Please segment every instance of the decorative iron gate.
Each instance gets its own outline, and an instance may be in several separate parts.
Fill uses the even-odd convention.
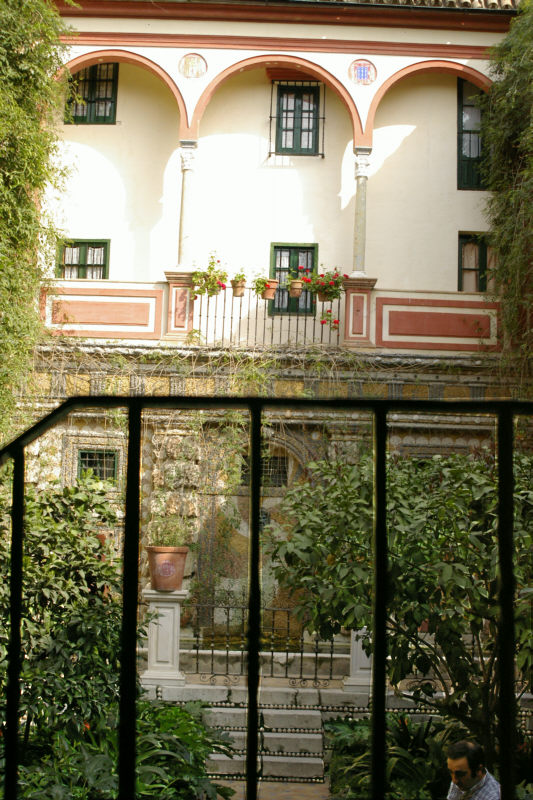
[[[66,401],[56,410],[0,451],[0,465],[10,458],[14,461],[10,593],[10,631],[5,748],[6,755],[5,798],[16,800],[18,767],[18,714],[20,687],[21,611],[22,602],[25,447],[72,412],[88,408],[110,409],[119,407],[128,409],[128,446],[125,529],[123,556],[124,571],[120,690],[119,755],[119,800],[132,800],[135,796],[136,712],[136,668],[141,437],[141,419],[143,410],[172,409],[240,409],[250,413],[251,490],[250,495],[250,563],[247,638],[248,710],[246,775],[248,800],[257,799],[258,699],[261,635],[260,534],[260,503],[262,444],[261,422],[263,412],[268,409],[366,411],[373,415],[374,435],[374,579],[372,717],[372,800],[384,800],[386,789],[385,703],[387,643],[386,638],[387,554],[386,505],[386,450],[388,413],[490,414],[497,418],[497,447],[499,474],[498,534],[500,579],[499,599],[501,635],[498,657],[500,673],[499,739],[500,743],[500,776],[502,800],[514,799],[514,760],[517,711],[514,684],[514,605],[515,583],[513,568],[513,445],[514,416],[533,414],[533,403],[512,401],[461,402],[379,400],[340,400],[319,401],[299,399],[152,397],[80,397]]]

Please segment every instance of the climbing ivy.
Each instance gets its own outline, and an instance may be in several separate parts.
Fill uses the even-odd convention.
[[[47,260],[56,243],[53,226],[43,217],[42,200],[46,187],[58,180],[60,170],[54,163],[57,141],[54,125],[63,102],[64,82],[56,78],[62,64],[60,37],[65,27],[53,4],[47,0],[4,0],[0,5],[0,338],[2,342],[2,357],[0,361],[0,439],[9,435],[12,415],[16,405],[16,392],[31,364],[33,349],[41,334],[38,303],[39,288],[46,271]]]
[[[512,368],[515,378],[531,376],[531,354],[533,347],[533,220],[533,1],[523,0],[518,14],[504,40],[492,50],[492,69],[494,82],[489,92],[481,100],[483,112],[482,134],[484,141],[484,169],[486,186],[492,193],[487,209],[491,228],[490,241],[498,258],[493,273],[495,292],[501,301],[501,315],[503,332],[504,364]]]

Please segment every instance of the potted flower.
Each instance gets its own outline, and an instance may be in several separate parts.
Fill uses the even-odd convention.
[[[246,283],[246,278],[245,274],[241,272],[236,274],[231,281],[232,288],[234,297],[243,297]]]
[[[306,289],[317,295],[319,301],[324,302],[328,302],[338,298],[344,290],[344,278],[349,276],[343,275],[336,269],[332,271],[305,275],[303,279]]]
[[[256,277],[253,282],[253,286],[255,293],[263,298],[269,300],[274,299],[276,290],[278,286],[279,282],[277,279],[260,277]]]
[[[150,574],[151,588],[157,591],[173,591],[181,589],[187,555],[192,536],[192,527],[190,519],[177,516],[171,516],[167,518],[153,520],[149,525],[148,538],[149,543],[146,547]]]
[[[304,286],[304,282],[303,280],[305,267],[299,265],[298,270],[298,277],[290,279],[289,286],[289,296],[292,297],[297,298],[301,296]]]
[[[194,297],[205,294],[209,297],[219,294],[223,290],[225,290],[228,275],[226,271],[220,267],[220,260],[216,259],[214,254],[210,254],[207,269],[193,272],[191,276],[192,285],[190,291]]]

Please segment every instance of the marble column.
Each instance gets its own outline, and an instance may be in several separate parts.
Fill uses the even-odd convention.
[[[193,245],[192,233],[194,214],[193,186],[194,172],[194,165],[197,145],[196,141],[180,141],[180,148],[182,175],[181,200],[179,231],[178,263],[179,268],[188,270],[192,269]]]
[[[366,194],[370,163],[371,148],[355,148],[355,177],[356,185],[354,231],[353,270],[350,277],[362,277],[366,275],[365,264],[366,230]]]

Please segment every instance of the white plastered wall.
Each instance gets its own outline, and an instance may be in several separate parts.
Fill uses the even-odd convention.
[[[179,115],[175,100],[166,86],[147,70],[121,62],[119,76],[116,125],[64,125],[62,131],[64,142],[64,158],[71,168],[61,200],[57,220],[60,228],[72,239],[111,239],[109,278],[114,281],[164,281],[164,270],[176,268],[177,256],[181,171],[179,157]]]
[[[213,250],[232,274],[241,270],[252,276],[268,269],[271,242],[319,243],[319,264],[352,272],[355,182],[351,126],[347,110],[331,89],[326,92],[325,157],[268,156],[270,85],[263,67],[237,74],[219,86],[202,117],[191,196],[194,212],[193,251],[196,268],[204,266]],[[456,152],[457,78],[430,73],[405,79],[387,92],[376,114],[371,173],[368,186],[366,270],[380,289],[453,291],[457,289],[457,232],[486,230],[482,209],[485,194],[456,189]],[[110,281],[162,281],[165,270],[176,269],[180,204],[181,168],[178,145],[179,116],[175,100],[163,82],[143,68],[120,63],[116,125],[63,126],[68,158],[73,162],[59,221],[69,238],[111,239]]]
[[[231,78],[218,88],[201,121],[195,181],[199,212],[196,219],[196,240],[197,266],[205,265],[209,252],[214,251],[232,271],[243,271],[252,276],[269,268],[271,242],[319,243],[319,259],[324,265],[349,271],[352,257],[354,183],[351,127],[347,111],[333,92],[326,90],[325,158],[305,156],[269,156],[270,84],[263,69],[256,69]],[[271,134],[275,137],[275,122]]]
[[[392,87],[382,100],[375,117],[374,144],[367,196],[367,234],[366,267],[368,275],[378,278],[378,289],[457,291],[458,231],[483,231],[488,228],[482,210],[487,194],[481,191],[457,190],[457,78],[448,75],[428,74],[405,79]]]

